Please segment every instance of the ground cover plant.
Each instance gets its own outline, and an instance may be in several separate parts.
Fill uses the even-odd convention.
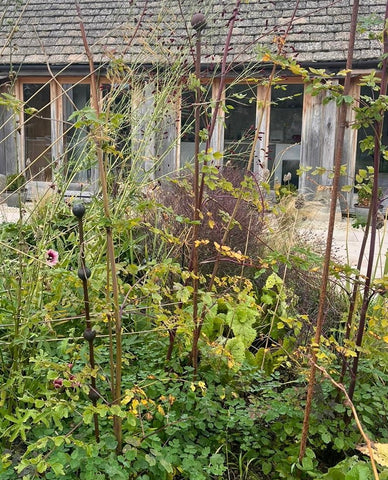
[[[80,154],[72,161],[70,171],[60,172],[50,190],[31,207],[21,207],[19,221],[0,224],[0,348],[0,479],[185,479],[273,479],[286,478],[365,479],[388,478],[387,445],[388,441],[387,278],[361,277],[359,270],[338,263],[308,234],[298,235],[297,224],[303,202],[290,188],[273,201],[267,180],[249,173],[259,132],[255,132],[245,160],[246,172],[237,169],[209,147],[219,109],[229,110],[221,95],[214,106],[207,101],[197,56],[194,72],[183,53],[168,69],[134,70],[115,58],[110,61],[101,95],[92,81],[91,103],[71,115]],[[276,51],[266,51],[264,57],[274,65],[264,84],[282,86],[276,69],[287,69],[302,76],[313,92],[327,91],[340,108],[352,104],[358,115],[358,126],[368,121],[377,132],[371,146],[379,157],[385,90],[376,82],[381,94],[366,110],[354,104],[344,88],[327,82],[326,73],[303,69],[286,52],[287,31],[275,43]],[[186,128],[194,130],[195,149],[194,162],[176,175],[154,179],[161,161],[173,147],[162,137],[182,88],[191,91],[193,118]],[[63,199],[65,190],[77,173],[92,165],[99,169],[99,189],[87,204],[78,198]],[[158,150],[148,171],[142,166],[149,153],[150,132],[156,132]],[[202,14],[193,17],[194,41],[199,49],[204,21]],[[228,27],[225,51],[229,49],[240,2],[236,2]],[[141,107],[150,90],[155,108],[147,117]],[[80,32],[90,63],[93,82],[93,59],[82,23]],[[1,98],[16,113],[25,107],[9,95]],[[366,232],[375,232],[377,222],[371,214]],[[128,84],[136,101],[127,109]],[[224,56],[220,81],[225,81],[228,65]],[[322,276],[326,281],[322,304]],[[371,192],[377,200],[377,182]],[[133,117],[138,128],[131,128]]]

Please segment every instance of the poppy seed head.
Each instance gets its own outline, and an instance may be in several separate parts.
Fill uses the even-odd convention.
[[[199,12],[200,13],[196,13],[192,16],[191,23],[192,27],[197,31],[199,31],[203,30],[206,26],[206,19],[204,14]]]

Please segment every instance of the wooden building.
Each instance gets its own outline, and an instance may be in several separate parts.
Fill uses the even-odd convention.
[[[341,83],[344,77],[338,74],[345,66],[353,0],[301,0],[295,11],[296,1],[254,0],[239,2],[228,0],[79,0],[79,11],[74,0],[0,0],[2,15],[0,30],[0,80],[2,93],[12,93],[21,103],[0,105],[0,174],[6,175],[19,170],[25,174],[32,194],[55,181],[57,173],[70,176],[70,189],[78,189],[77,185],[93,185],[97,176],[92,160],[74,176],[70,167],[65,174],[63,168],[72,155],[84,155],[79,150],[85,130],[74,143],[74,112],[88,104],[90,95],[89,67],[80,29],[80,14],[84,25],[103,99],[104,89],[115,87],[120,74],[109,73],[113,64],[118,72],[125,72],[126,92],[121,84],[120,97],[128,103],[126,125],[121,127],[121,136],[132,135],[128,163],[135,152],[138,156],[137,168],[156,177],[178,169],[193,156],[193,136],[188,126],[192,120],[192,92],[186,89],[193,69],[195,34],[190,22],[195,11],[205,13],[207,25],[202,33],[201,74],[208,115],[218,95],[225,100],[226,107],[219,109],[211,144],[213,151],[223,154],[221,161],[228,161],[241,168],[245,168],[253,132],[260,129],[252,169],[259,175],[265,167],[272,171],[271,184],[280,183],[289,171],[293,182],[302,192],[314,192],[317,183],[328,187],[331,181],[328,172],[312,178],[307,175],[297,176],[295,171],[301,166],[323,167],[329,172],[333,164],[338,109],[334,101],[325,103],[325,92],[313,97],[302,78],[288,70],[281,70],[276,73],[281,88],[272,85],[269,98],[266,82],[272,67],[264,52],[275,50],[286,34],[285,53],[305,68],[323,69],[333,75],[329,81]],[[361,0],[352,77],[352,95],[357,99],[368,91],[360,82],[361,77],[378,68],[383,46],[375,34],[382,30],[386,0]],[[343,162],[348,165],[348,179],[343,183],[351,183],[356,169],[373,161],[356,146],[367,133],[350,128],[354,114],[349,110]],[[236,3],[240,4],[227,53],[224,91],[220,92],[221,64]],[[381,181],[388,184],[388,163],[381,162]],[[170,79],[169,94],[163,99],[160,84]],[[384,140],[388,137],[385,127]]]

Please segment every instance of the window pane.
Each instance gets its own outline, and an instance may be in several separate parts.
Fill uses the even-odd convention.
[[[366,150],[362,151],[359,144],[369,136],[373,137],[374,133],[372,126],[369,127],[363,127],[358,130],[358,132],[356,162],[356,172],[360,169],[364,169],[368,166],[373,166],[373,148],[370,150]],[[374,99],[378,94],[378,92],[374,92],[368,87],[362,86],[360,93],[360,106],[364,107],[369,103],[367,98]],[[386,183],[388,184],[388,162],[381,155],[379,168],[379,172],[386,175],[380,176],[380,180],[387,177]],[[387,111],[384,115],[384,123],[382,135],[382,144],[388,147],[388,114]]]
[[[115,151],[118,152],[109,154],[110,167],[116,177],[115,181],[120,181],[121,177],[127,178],[132,167],[132,150],[133,146],[132,137],[133,134],[131,126],[132,118],[132,99],[133,91],[130,84],[125,83],[120,84],[106,84],[102,85],[103,97],[103,109],[109,111],[114,127],[111,133]],[[142,127],[137,123],[138,130],[144,132]]]
[[[224,143],[225,147],[225,156],[224,163],[228,165],[232,165],[245,170],[247,167],[255,132],[256,112],[256,85],[237,84],[229,87],[226,92],[226,105]]]
[[[296,172],[299,167],[300,159],[300,146],[302,127],[303,101],[303,85],[297,84],[292,84],[272,87],[271,98],[270,125],[269,140],[268,163],[268,167],[271,172],[271,183],[272,187],[276,183],[291,183],[298,188],[299,178]],[[291,173],[291,179],[284,182],[284,176]]]
[[[90,87],[86,84],[79,84],[77,85],[63,84],[64,93],[62,97],[63,101],[64,143],[64,160],[65,178],[71,182],[90,183],[91,179],[91,167],[90,165],[93,161],[94,156],[90,157],[91,153],[87,147],[86,140],[87,132],[86,128],[75,128],[73,125],[75,120],[69,120],[70,116],[76,111],[81,109],[88,104],[90,97]]]
[[[195,111],[194,107],[196,94],[192,91],[182,91],[181,108],[181,134],[180,157],[180,164],[182,166],[193,161],[195,148],[195,124],[194,119],[195,115]],[[210,86],[206,86],[206,92],[202,93],[203,98],[200,113],[200,130],[207,129],[209,117],[211,115],[210,94],[211,90]],[[205,142],[200,142],[200,151],[205,148]]]
[[[23,96],[26,103],[25,124],[25,153],[27,172],[27,177],[35,181],[52,181],[51,138],[50,101],[50,89],[49,85],[33,84],[23,84]],[[33,111],[27,109],[34,109]]]

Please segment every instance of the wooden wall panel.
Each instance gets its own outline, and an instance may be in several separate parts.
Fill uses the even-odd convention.
[[[257,94],[256,128],[259,129],[260,134],[257,142],[255,146],[255,153],[254,158],[253,171],[260,176],[264,173],[263,168],[267,168],[267,157],[266,153],[268,150],[269,137],[270,121],[270,93],[268,90],[268,86],[258,85]]]
[[[325,186],[330,186],[333,181],[329,178],[329,174],[333,169],[337,116],[337,108],[335,102],[330,102],[324,106],[323,101],[327,93],[322,91],[319,95],[315,96],[305,93],[303,107],[303,114],[301,160],[301,167],[311,166],[313,170],[318,167],[324,168],[327,171],[321,175],[312,176],[310,172],[302,174],[299,185],[301,192],[309,197],[313,198],[318,184]]]
[[[5,175],[16,172],[18,159],[17,154],[17,140],[18,130],[16,130],[17,124],[17,120],[12,111],[3,106],[0,106],[0,174]],[[0,92],[8,92],[8,87],[1,87]]]
[[[340,181],[340,185],[354,185],[357,145],[358,130],[351,127],[355,119],[355,113],[353,107],[348,108],[346,123],[347,127],[345,130],[344,143],[343,149],[342,164],[346,164],[347,168],[346,176],[341,177]],[[341,192],[340,199],[342,212],[353,208],[353,198],[354,196],[353,192],[345,193]],[[355,76],[352,80],[350,95],[355,99],[357,107],[359,101],[360,93],[359,78]]]

